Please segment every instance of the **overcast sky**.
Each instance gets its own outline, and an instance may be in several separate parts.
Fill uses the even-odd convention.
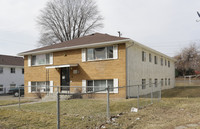
[[[197,42],[195,43],[200,44],[200,22],[195,22],[198,17],[196,11],[200,11],[200,0],[96,0],[99,8],[100,13],[104,18],[104,27],[97,32],[112,34],[110,35],[118,35],[117,31],[121,31],[123,37],[127,37],[139,42],[154,49],[170,56],[174,56],[182,48],[188,45],[192,42]],[[0,54],[15,55],[21,52],[36,48],[39,37],[39,32],[36,26],[36,18],[39,14],[40,10],[44,8],[45,4],[48,0],[0,0]]]

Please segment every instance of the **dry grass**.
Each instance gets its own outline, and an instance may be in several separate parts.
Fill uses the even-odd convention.
[[[192,94],[200,94],[200,89],[189,89],[187,88],[179,89],[175,89],[167,90],[162,93],[164,98],[159,102],[142,109],[137,113],[131,113],[130,111],[131,107],[136,107],[137,103],[136,99],[125,99],[111,100],[110,108],[112,116],[121,113],[123,114],[110,123],[106,123],[106,99],[102,100],[85,99],[69,100],[61,102],[61,128],[92,128],[99,127],[104,124],[108,128],[147,129],[172,129],[177,126],[191,123],[195,123],[200,122],[200,97],[196,95],[195,96]],[[22,105],[22,111],[15,107],[0,108],[0,124],[2,128],[46,128],[50,129],[52,128],[56,128],[56,102],[48,102],[44,103],[40,103],[28,105]],[[186,98],[189,96],[193,96],[194,97]],[[169,94],[170,97],[166,98]]]
[[[9,105],[18,104],[19,101],[17,100],[0,100],[0,106],[4,106]],[[31,102],[33,101],[27,100],[21,100],[20,103],[24,103]]]

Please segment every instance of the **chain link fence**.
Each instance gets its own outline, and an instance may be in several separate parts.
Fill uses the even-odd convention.
[[[150,84],[144,84],[127,86],[115,87],[101,87],[95,88],[95,86],[92,87],[87,85],[84,89],[82,86],[50,86],[46,85],[40,86],[19,86],[18,91],[18,105],[19,109],[23,109],[23,111],[30,110],[36,110],[40,105],[40,111],[38,112],[45,113],[52,113],[56,116],[57,120],[56,124],[58,128],[62,127],[69,128],[102,128],[106,122],[112,122],[118,117],[126,113],[135,112],[149,105],[159,101],[161,98],[161,83],[152,83]],[[34,104],[33,107],[27,106],[21,104],[21,94],[24,89],[30,89],[35,92],[29,93],[36,97],[41,98],[40,102],[44,103],[50,101],[56,101],[56,103],[50,103],[51,106],[48,106],[48,109],[40,104],[38,106]],[[113,93],[116,87],[119,91],[119,93],[125,91],[123,92],[128,94],[126,95],[128,99],[123,99],[126,97],[120,98],[117,94]],[[128,91],[127,90],[135,90],[132,93]],[[51,92],[53,88],[53,93]]]

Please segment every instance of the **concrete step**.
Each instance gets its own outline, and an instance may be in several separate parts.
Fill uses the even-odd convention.
[[[56,101],[57,99],[57,93],[51,93],[47,94],[47,95],[43,97],[41,101],[45,102],[50,101]],[[60,100],[68,100],[71,96],[72,95],[60,95]]]

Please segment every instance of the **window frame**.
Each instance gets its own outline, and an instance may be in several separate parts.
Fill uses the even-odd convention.
[[[50,86],[49,88],[50,82],[51,81],[31,81],[31,93],[37,93],[38,92],[44,93],[48,91],[50,91]],[[41,86],[37,84],[40,83],[45,83],[44,87],[43,85]],[[32,90],[32,86],[35,87],[35,91]],[[38,87],[41,88],[43,88],[39,90],[41,91],[38,91]],[[43,91],[42,90],[41,92],[42,89],[47,89]],[[34,82],[36,85],[33,85]]]
[[[168,86],[172,85],[171,84],[171,82],[169,81],[171,81],[169,77],[168,79]]]
[[[24,74],[24,68],[22,68],[22,74]]]
[[[31,66],[42,66],[42,65],[51,65],[50,61],[51,59],[50,59],[51,58],[51,55],[53,53],[37,54],[37,55],[31,55]],[[37,56],[42,56],[42,55],[45,55],[44,60],[45,60],[45,63],[44,64],[40,64],[38,62]],[[35,64],[33,64],[33,57],[35,58],[35,61],[34,62],[35,62]],[[47,57],[48,57],[48,61],[47,61]],[[47,63],[48,62],[48,63]]]
[[[87,48],[86,51],[86,61],[92,61],[105,60],[109,60],[114,59],[114,46],[112,45],[110,46],[101,47]],[[96,55],[95,57],[95,49],[99,49],[97,48],[105,48],[105,54],[104,52],[105,58],[100,58],[102,59],[98,58],[100,59],[96,58],[95,60]],[[93,52],[92,53],[93,59],[88,59],[88,50],[92,50]],[[108,52],[109,49],[107,48],[112,48],[112,57],[109,56],[109,50]]]
[[[114,93],[114,79],[103,79],[99,80],[86,80],[86,85],[87,83],[86,88],[86,93],[94,92],[99,93],[107,93],[106,89],[105,91],[101,91],[97,92],[95,90],[95,84],[94,86],[95,81],[106,81],[106,88],[108,85],[108,81],[111,81],[112,80],[113,85],[112,89],[113,87],[112,91],[111,88],[109,92],[112,93]],[[88,86],[88,82],[91,81],[92,81],[92,86],[89,86],[91,87]],[[91,88],[92,87],[92,90],[93,91],[88,91],[88,89]]]
[[[160,61],[161,59],[161,66],[163,66],[163,57],[161,57]]]
[[[146,79],[142,79],[142,89],[146,89]]]
[[[4,88],[2,84],[0,84],[0,92],[4,92]]]
[[[13,74],[17,73],[16,72],[15,68],[13,67],[10,68],[10,73]]]
[[[16,88],[16,84],[10,84],[10,89],[12,89]],[[12,87],[14,88],[11,88]]]
[[[142,61],[145,62],[146,62],[146,52],[144,51],[142,51]]]
[[[157,56],[154,56],[154,64],[158,64],[157,60]]]
[[[168,67],[170,67],[170,61],[168,59]]]
[[[149,62],[152,62],[152,56],[150,52],[149,55]]]

